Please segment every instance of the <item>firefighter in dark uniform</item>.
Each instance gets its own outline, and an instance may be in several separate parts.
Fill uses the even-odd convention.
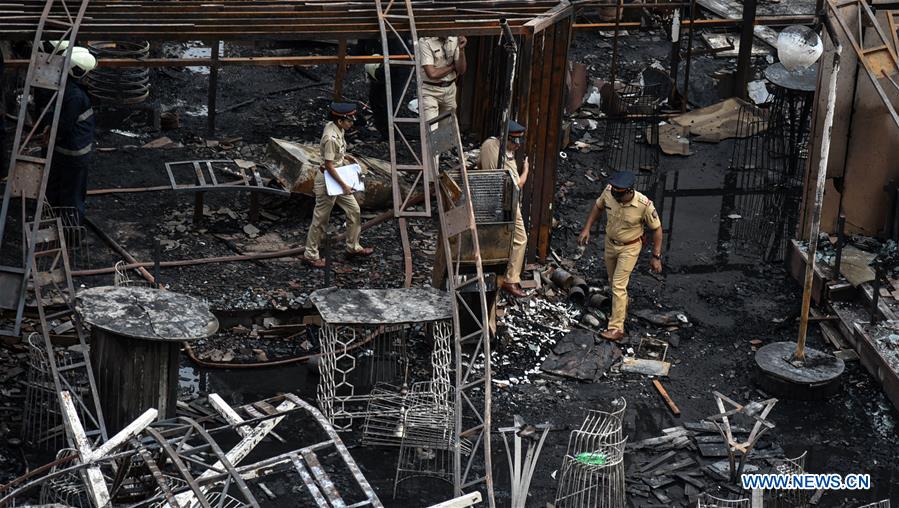
[[[92,154],[95,137],[95,118],[91,102],[83,81],[86,75],[96,67],[97,61],[86,48],[76,47],[72,51],[70,75],[67,80],[59,117],[46,194],[47,201],[55,208],[61,207],[74,209],[75,219],[79,224],[85,213],[85,204],[87,189],[87,178],[92,159]]]

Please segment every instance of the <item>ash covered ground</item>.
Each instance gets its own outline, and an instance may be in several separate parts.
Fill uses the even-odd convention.
[[[650,275],[647,258],[642,257],[631,283],[631,310],[678,311],[687,316],[692,326],[666,329],[631,316],[627,324],[632,348],[645,336],[666,338],[671,371],[664,384],[683,413],[674,418],[645,375],[612,372],[596,383],[581,382],[533,371],[557,340],[580,319],[584,309],[564,303],[564,295],[533,297],[534,302],[504,302],[496,351],[494,405],[494,427],[509,425],[517,413],[529,422],[553,425],[532,483],[529,506],[542,506],[555,498],[555,474],[566,450],[568,431],[578,427],[587,412],[623,395],[628,401],[624,432],[635,442],[661,435],[663,430],[717,413],[711,393],[714,389],[739,401],[764,398],[752,381],[753,351],[765,343],[796,339],[801,293],[781,264],[762,263],[759,256],[721,238],[719,231],[731,221],[718,196],[679,198],[672,216],[670,203],[662,208],[666,232],[663,275]],[[269,136],[317,143],[331,93],[334,65],[313,68],[229,67],[220,70],[218,103],[221,108],[286,87],[317,82],[322,84],[296,92],[268,95],[248,105],[219,115],[215,141],[232,140],[212,148],[204,147],[206,76],[194,70],[153,70],[155,99],[180,114],[181,128],[159,133],[145,126],[136,115],[120,124],[112,114],[103,115],[95,165],[90,176],[89,189],[167,185],[164,162],[210,158],[262,159]],[[154,238],[161,240],[164,260],[233,255],[237,252],[269,251],[303,245],[313,200],[303,197],[263,200],[265,214],[248,234],[247,197],[241,194],[207,193],[203,224],[192,225],[192,196],[163,191],[90,197],[87,214],[139,260],[152,259]],[[818,506],[852,506],[889,497],[899,501],[897,415],[875,382],[856,362],[849,362],[841,394],[825,402],[779,402],[769,418],[776,424],[767,445],[780,447],[787,458],[808,450],[807,471],[826,473],[870,472],[875,486],[868,492],[825,493]],[[254,316],[279,314],[285,323],[302,308],[309,293],[324,285],[324,273],[306,268],[297,257],[248,263],[212,264],[162,270],[161,282],[171,289],[205,298],[219,314],[234,317],[227,329],[244,328],[206,349],[235,350],[239,358],[252,361],[269,346],[264,339],[248,338]],[[595,239],[579,259],[575,240],[591,203],[601,190],[600,151],[567,150],[560,161],[552,247],[566,268],[582,275],[592,287],[607,286],[599,245]],[[187,398],[215,391],[236,405],[292,390],[312,401],[318,376],[314,365],[302,364],[259,370],[201,369],[184,359],[181,386]],[[335,257],[332,284],[344,287],[398,287],[402,280],[402,254],[395,222],[387,222],[363,233],[363,244],[377,247],[377,255],[355,262]],[[392,500],[394,449],[363,448],[348,434],[351,451],[387,506],[422,506],[451,496],[447,485],[409,482]],[[669,178],[677,174],[680,188],[721,188],[733,148],[730,142],[694,144],[692,157],[662,157],[657,171]],[[24,456],[32,468],[49,457],[23,453],[16,440],[15,406],[21,404],[22,388],[14,378],[5,381],[0,472],[6,480],[24,472]],[[633,32],[622,38],[622,78],[631,79],[655,60],[665,63],[671,50],[662,31]],[[573,43],[571,59],[589,64],[589,78],[606,78],[610,39],[580,32]],[[428,280],[436,246],[434,221],[411,221],[416,285]],[[716,102],[715,72],[734,65],[732,60],[703,56],[694,61],[693,101],[699,106]],[[349,151],[387,159],[387,147],[370,127],[362,126],[349,137]],[[80,259],[78,268],[107,267],[121,259],[94,235],[88,234],[89,258]],[[508,502],[509,479],[501,439],[494,437],[495,484],[501,505]],[[351,67],[343,90],[348,99],[368,101],[362,67]],[[139,146],[164,134],[185,147],[170,149],[143,149]],[[310,347],[273,344],[266,358],[301,354]],[[22,364],[23,355],[0,350],[4,368]],[[687,501],[682,484],[665,489],[673,504]],[[112,275],[79,278],[87,286],[112,283]],[[815,327],[809,345],[828,349]],[[533,334],[503,331],[503,320],[519,330],[538,329]],[[342,230],[342,213],[335,208],[331,223]],[[233,47],[227,53],[258,54],[259,50]],[[581,139],[586,132],[575,127],[571,140]],[[333,51],[310,44],[305,50]],[[537,328],[548,323],[558,331]],[[472,148],[480,140],[466,139]]]

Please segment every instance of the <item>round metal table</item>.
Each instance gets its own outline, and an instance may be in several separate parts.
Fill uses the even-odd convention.
[[[91,326],[91,358],[100,399],[107,427],[111,433],[118,431],[151,406],[158,410],[160,419],[174,417],[177,402],[180,343],[210,336],[218,330],[218,320],[210,311],[207,304],[198,299],[177,293],[145,287],[127,287],[105,286],[83,290],[77,293],[77,310],[85,323]]]

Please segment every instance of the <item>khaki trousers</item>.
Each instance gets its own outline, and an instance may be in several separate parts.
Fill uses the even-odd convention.
[[[343,209],[346,215],[347,222],[346,251],[353,252],[362,249],[359,240],[361,229],[361,214],[359,206],[354,196],[350,195],[328,196],[323,174],[320,170],[315,178],[314,187],[316,202],[311,223],[307,235],[304,256],[308,259],[315,260],[319,259],[319,246],[329,220],[331,212],[335,203]]]
[[[637,262],[642,246],[642,242],[637,242],[629,245],[619,246],[614,245],[607,239],[605,243],[604,258],[607,270],[609,282],[612,290],[612,313],[607,327],[624,331],[624,326],[628,302],[628,295],[627,288],[630,276]]]
[[[428,122],[440,114],[449,111],[454,111],[457,109],[456,96],[456,85],[441,87],[423,84],[422,89],[423,96],[420,102],[420,110]]]
[[[511,283],[520,283],[520,275],[523,267],[528,238],[522,217],[520,205],[516,211],[515,225],[510,256],[507,265],[505,276],[505,281]]]

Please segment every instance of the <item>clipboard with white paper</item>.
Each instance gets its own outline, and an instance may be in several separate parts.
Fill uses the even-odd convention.
[[[351,164],[335,168],[343,182],[352,188],[354,192],[361,192],[365,190],[364,183],[362,180],[362,170],[359,164]],[[335,196],[344,194],[343,188],[332,176],[326,169],[324,176],[328,196]]]

